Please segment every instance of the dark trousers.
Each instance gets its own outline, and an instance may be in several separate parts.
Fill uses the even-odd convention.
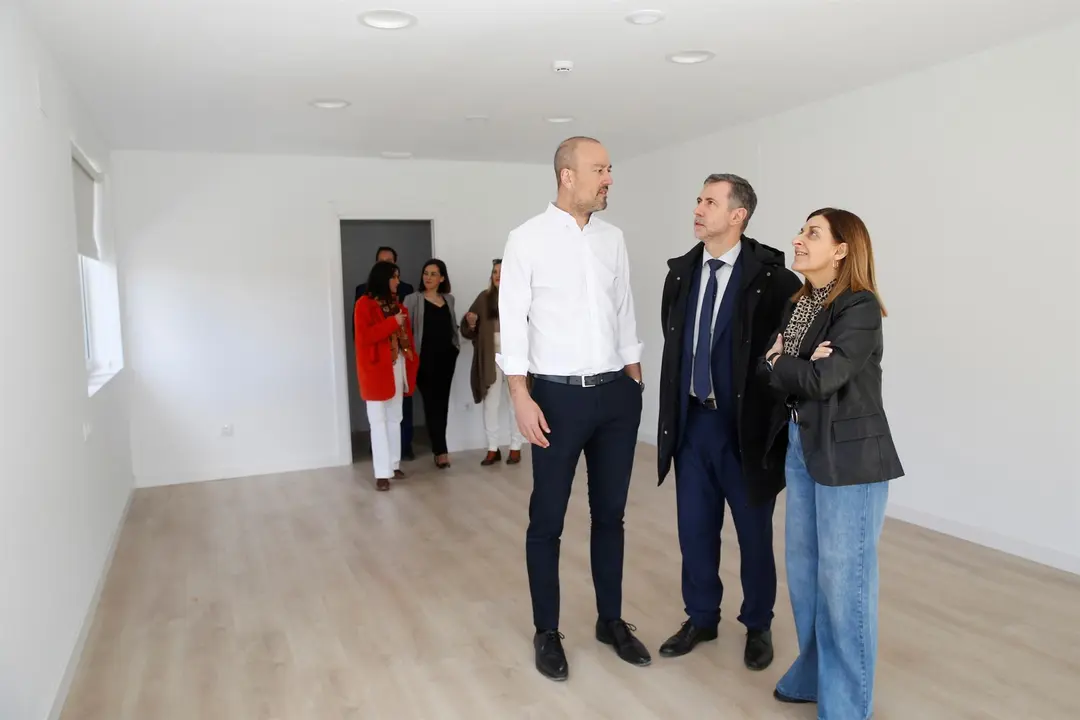
[[[422,353],[417,378],[417,387],[423,397],[426,423],[434,456],[447,453],[446,433],[451,385],[456,366],[457,352],[430,353],[426,358]]]
[[[686,427],[676,459],[677,510],[679,538],[682,555],[682,589],[686,612],[695,627],[713,628],[719,623],[723,586],[719,573],[722,529],[726,502],[731,511],[739,543],[743,600],[739,621],[749,629],[768,629],[771,625],[776,596],[777,579],[773,549],[773,514],[775,499],[763,505],[752,505],[736,447],[729,422],[716,411],[703,408],[691,398]]]
[[[412,454],[413,424],[413,400],[412,396],[403,396],[401,431],[401,452],[403,457]]]
[[[581,454],[585,453],[591,521],[591,566],[599,619],[607,621],[621,619],[624,542],[623,521],[642,408],[640,386],[627,376],[603,385],[588,388],[535,380],[532,394],[550,426],[549,448],[532,447],[533,484],[526,537],[526,555],[535,629],[553,630],[559,627],[560,603],[559,564],[561,536],[574,476]]]

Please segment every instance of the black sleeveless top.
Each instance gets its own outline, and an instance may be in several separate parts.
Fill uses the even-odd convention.
[[[448,302],[440,307],[424,298],[425,305],[421,354],[434,355],[442,355],[456,352],[456,348],[453,343],[453,336],[454,330]]]

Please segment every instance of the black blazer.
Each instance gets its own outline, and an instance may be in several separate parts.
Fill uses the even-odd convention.
[[[883,406],[881,361],[883,353],[882,319],[880,306],[874,294],[868,291],[853,292],[848,290],[837,297],[829,307],[822,309],[808,329],[797,358],[784,354],[776,360],[771,372],[762,357],[761,371],[768,375],[771,387],[786,397],[788,405],[796,408],[805,460],[810,474],[818,484],[829,486],[845,486],[890,480],[903,476],[904,472],[895,448]],[[785,410],[774,418],[772,441],[784,436],[790,412]],[[809,358],[818,345],[829,340],[833,351],[829,357],[810,362]],[[794,307],[790,302],[781,324],[773,334],[774,339],[786,326]]]
[[[736,406],[733,411],[744,475],[752,501],[762,504],[771,500],[784,488],[784,459],[787,445],[785,436],[770,449],[766,449],[774,411],[782,405],[768,386],[768,380],[756,376],[757,361],[770,347],[775,337],[774,331],[790,298],[802,283],[786,266],[783,252],[743,235],[741,256],[742,270],[731,327],[733,332],[732,387]],[[695,274],[700,273],[704,246],[700,241],[686,255],[668,260],[669,270],[662,293],[661,308],[664,341],[659,392],[658,436],[658,484],[662,484],[671,467],[683,433],[680,410],[684,395],[681,375],[683,362],[684,341],[683,334],[686,314],[696,312],[697,297],[689,297]]]

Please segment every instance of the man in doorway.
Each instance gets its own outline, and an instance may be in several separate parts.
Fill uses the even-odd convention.
[[[694,234],[699,241],[686,255],[670,260],[660,310],[664,335],[659,401],[658,452],[659,483],[663,483],[674,457],[676,473],[677,517],[682,560],[682,592],[688,621],[659,648],[662,656],[670,657],[688,654],[699,642],[717,639],[723,588],[719,575],[721,537],[725,500],[731,511],[740,547],[743,600],[739,621],[748,629],[743,661],[749,669],[764,670],[773,660],[771,629],[777,584],[772,535],[775,497],[784,486],[785,441],[766,447],[773,415],[780,402],[755,375],[755,362],[771,345],[787,301],[802,285],[796,275],[786,268],[784,254],[743,234],[757,205],[756,193],[745,179],[727,173],[707,177],[694,211]]]
[[[535,664],[541,674],[556,681],[568,678],[568,667],[559,629],[560,598],[559,569],[560,540],[576,467],[583,451],[586,459],[591,517],[591,563],[598,615],[594,634],[599,641],[613,646],[620,658],[640,667],[652,662],[648,652],[621,617],[624,544],[623,521],[642,407],[641,346],[637,333],[626,248],[622,231],[594,214],[605,209],[612,180],[608,153],[597,140],[577,136],[562,142],[554,157],[558,196],[553,204],[511,232],[503,256],[500,296],[501,350],[496,360],[508,379],[519,429],[532,445],[533,486],[526,537],[526,556],[533,611]]]
[[[394,248],[387,246],[382,246],[377,250],[375,263],[382,262],[389,262],[397,264],[397,254]],[[404,280],[400,280],[397,294],[400,300],[414,292],[414,288]],[[354,304],[366,291],[367,287],[367,283],[360,283],[355,290]]]
[[[414,460],[415,456],[412,445],[413,435],[413,396],[403,396],[401,430],[401,459],[409,461]],[[394,248],[387,246],[382,246],[377,249],[375,262],[389,262],[397,264],[397,254]],[[404,280],[400,280],[397,293],[399,299],[403,300],[406,296],[414,292],[414,288]],[[355,290],[354,305],[367,292],[367,283],[360,283]]]

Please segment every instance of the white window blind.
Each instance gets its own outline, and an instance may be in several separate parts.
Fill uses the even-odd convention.
[[[96,237],[95,226],[95,180],[83,167],[79,162],[72,159],[72,170],[74,183],[75,213],[77,229],[78,254],[95,259],[100,259]]]

